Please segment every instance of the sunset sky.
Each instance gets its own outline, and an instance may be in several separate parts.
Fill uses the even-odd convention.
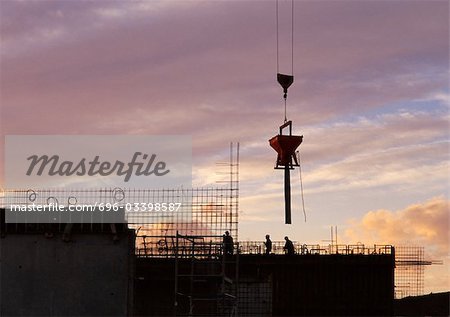
[[[1,33],[1,92],[0,122],[2,135],[78,134],[145,135],[172,134],[192,135],[193,144],[193,177],[195,186],[212,185],[217,179],[215,162],[227,160],[230,141],[241,143],[240,187],[240,240],[262,240],[268,232],[276,241],[287,235],[297,241],[316,243],[329,238],[330,225],[337,225],[341,243],[413,244],[426,246],[427,258],[444,261],[444,265],[426,269],[425,291],[448,291],[450,287],[449,224],[449,1],[295,1],[294,84],[289,90],[287,109],[296,134],[305,136],[300,148],[307,222],[303,220],[298,169],[292,172],[293,225],[284,225],[283,172],[273,169],[276,154],[267,141],[276,134],[284,118],[281,89],[276,82],[276,42],[275,1],[23,1],[1,0],[0,5]],[[280,72],[290,71],[290,2],[280,1]]]

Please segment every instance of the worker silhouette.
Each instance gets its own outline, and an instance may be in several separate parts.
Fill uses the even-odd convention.
[[[223,236],[223,242],[224,254],[227,255],[233,255],[234,243],[233,239],[230,235],[229,231],[226,231],[224,235]]]
[[[265,247],[266,247],[265,254],[268,255],[271,253],[272,249],[272,242],[270,238],[270,234],[269,236],[268,234],[265,236],[266,240],[264,243]]]
[[[286,236],[284,238],[286,242],[284,247],[283,248],[283,249],[287,255],[294,255],[295,253],[293,242]]]

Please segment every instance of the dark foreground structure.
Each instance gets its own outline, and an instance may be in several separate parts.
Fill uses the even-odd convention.
[[[117,232],[113,235],[109,225],[77,225],[73,227],[70,239],[64,239],[64,225],[53,227],[49,236],[45,225],[3,225],[0,243],[0,316],[237,316],[347,316],[392,315],[394,292],[394,248],[386,248],[381,252],[364,253],[348,248],[346,254],[325,254],[319,250],[304,250],[293,256],[278,254],[252,254],[235,242],[233,255],[223,256],[222,243],[186,236],[177,236],[174,240],[166,237],[165,243],[158,242],[154,251],[135,247],[135,232],[117,224]]]
[[[194,291],[190,298],[179,296],[176,307],[174,291],[176,279],[174,273],[176,261],[172,259],[141,258],[137,260],[135,291],[135,314],[139,316],[185,315],[196,315],[277,316],[382,316],[388,316],[393,314],[394,279],[393,255],[296,255],[292,256],[278,255],[244,255],[239,255],[236,307],[233,312],[232,303],[227,303],[226,294],[220,295],[223,284],[223,280],[219,274],[215,275],[207,270],[212,268],[207,260],[197,260],[195,266],[200,267],[204,264],[204,272],[197,272],[192,279],[188,278],[186,288],[192,287]],[[178,261],[178,265],[189,271],[192,264],[190,260]],[[234,268],[226,273],[230,276],[235,275]],[[194,300],[194,305],[190,306],[189,300]]]
[[[450,292],[444,292],[442,293],[438,293],[419,296],[411,296],[400,299],[396,299],[394,307],[396,317],[397,316],[450,316]]]
[[[327,246],[293,243],[294,255],[284,255],[285,241],[273,241],[269,255],[261,241],[238,242],[239,194],[239,144],[236,149],[230,144],[230,164],[221,165],[226,171],[228,185],[214,188],[138,189],[102,188],[98,189],[36,189],[0,190],[0,316],[373,316],[406,315],[412,312],[428,315],[433,301],[423,300],[419,310],[412,300],[397,301],[394,308],[394,294],[403,297],[422,293],[423,265],[432,263],[424,260],[423,249],[412,247],[395,249],[388,245],[337,245],[337,237]],[[126,224],[95,223],[89,216],[77,224],[67,225],[62,217],[51,217],[42,223],[34,223],[20,213],[22,221],[14,216],[6,222],[5,206],[35,204],[44,206],[57,203],[69,205],[92,205],[98,202],[108,202],[122,207],[139,202],[180,202],[178,211],[131,212],[121,216]]]

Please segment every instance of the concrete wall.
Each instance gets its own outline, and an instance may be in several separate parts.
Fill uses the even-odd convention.
[[[129,310],[129,303],[132,299],[133,279],[133,265],[134,237],[131,231],[119,233],[120,241],[113,242],[111,234],[103,233],[84,233],[74,234],[71,242],[63,242],[60,233],[47,240],[42,233],[22,233],[8,234],[0,240],[0,316],[120,316],[126,316]]]

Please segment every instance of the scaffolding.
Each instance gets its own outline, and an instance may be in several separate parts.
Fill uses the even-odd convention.
[[[143,256],[162,256],[173,255],[174,239],[177,232],[182,235],[205,236],[213,236],[220,237],[228,230],[237,242],[238,236],[239,161],[239,144],[230,143],[230,162],[217,164],[223,170],[218,172],[227,177],[218,181],[218,185],[209,187],[162,189],[125,189],[121,188],[75,189],[58,188],[46,189],[0,189],[0,208],[8,209],[11,205],[26,206],[34,205],[45,206],[53,205],[74,206],[95,206],[95,211],[107,212],[109,207],[120,208],[124,209],[123,223],[136,230],[137,240],[137,254]],[[36,230],[39,226],[28,223],[16,223],[12,221],[5,229],[11,231]],[[84,219],[76,225],[86,230],[95,226],[90,219]],[[64,227],[64,222],[58,223],[59,218],[51,221],[54,230],[61,231]],[[109,229],[109,223],[105,222],[105,227]]]
[[[416,296],[423,295],[424,291],[424,270],[426,265],[442,264],[442,261],[428,260],[425,257],[424,246],[413,246],[396,246],[395,251],[395,296],[397,299],[409,296]]]
[[[216,173],[220,176],[217,187],[208,187],[183,190],[183,195],[189,199],[184,199],[184,209],[179,212],[176,219],[155,218],[150,221],[144,222],[137,217],[128,221],[136,230],[136,255],[144,257],[175,257],[176,252],[175,246],[176,236],[187,236],[202,237],[213,245],[221,244],[223,235],[227,230],[236,242],[238,239],[239,183],[239,143],[235,144],[231,143],[229,162],[220,162],[216,164],[218,169]],[[167,196],[167,192],[159,192],[159,196]],[[175,196],[172,201],[176,200]]]
[[[226,242],[212,242],[223,237],[209,236],[190,236],[177,234],[176,239],[175,257],[174,310],[176,316],[237,316],[237,307],[238,273],[239,261],[238,244],[235,243],[227,249]]]
[[[234,241],[238,241],[239,179],[239,144],[230,143],[230,161],[216,163],[216,174],[220,175],[216,185],[208,187],[164,189],[129,189],[117,188],[83,189],[0,189],[0,208],[8,208],[12,205],[61,205],[96,206],[97,210],[110,206],[115,206],[124,209],[122,229],[127,227],[135,230],[136,234],[135,255],[142,258],[163,258],[175,264],[174,312],[178,315],[234,316],[237,312],[238,256],[238,243],[233,244],[234,254],[226,254],[224,247],[224,235],[227,231]],[[111,233],[113,225],[107,222],[93,223],[88,219],[72,225],[62,222],[55,218],[55,222],[47,223],[6,223],[2,218],[2,234],[18,232],[44,232],[51,231],[51,235],[65,234],[69,226],[73,234],[90,231]]]

